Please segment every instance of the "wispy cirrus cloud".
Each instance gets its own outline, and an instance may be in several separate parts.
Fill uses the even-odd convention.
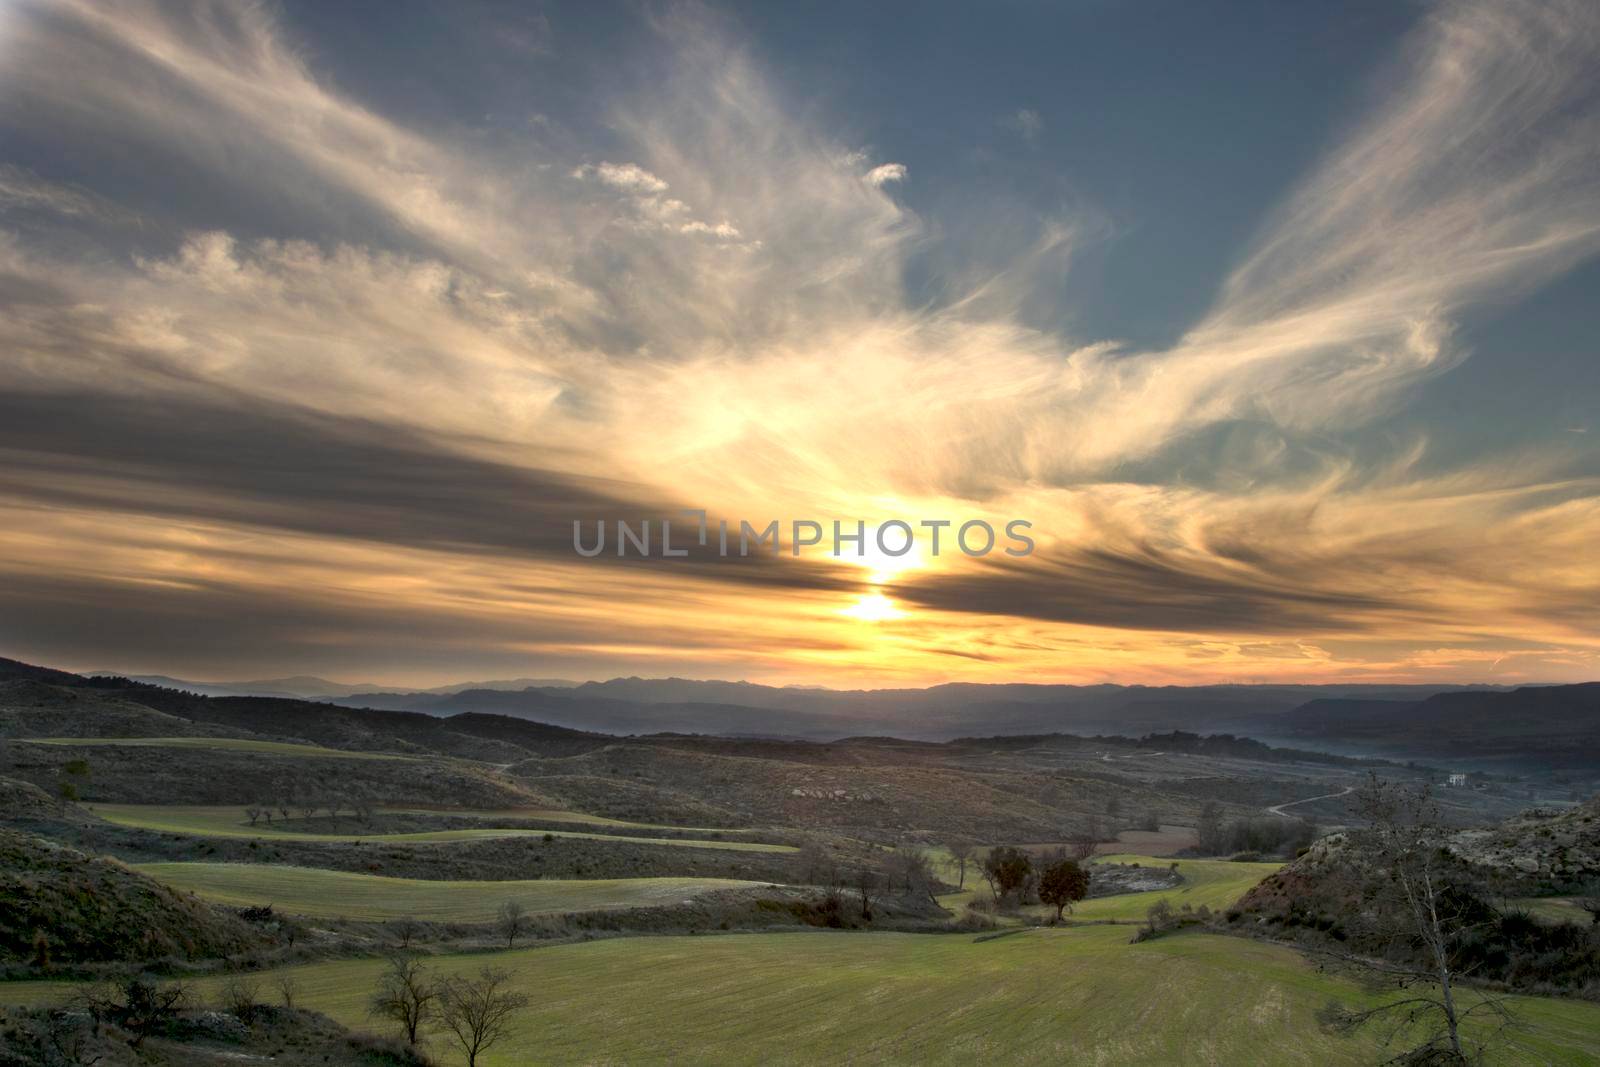
[[[163,203],[164,233],[97,255],[33,223],[0,242],[0,381],[15,412],[0,442],[13,462],[0,491],[31,518],[7,573],[34,575],[59,563],[48,530],[90,550],[94,514],[207,531],[186,561],[234,590],[289,586],[214,548],[224,528],[297,543],[258,566],[305,579],[288,554],[370,552],[362,597],[397,608],[419,591],[417,554],[492,583],[521,551],[558,587],[515,643],[490,585],[462,586],[440,630],[480,611],[497,622],[467,629],[503,653],[615,664],[631,646],[661,662],[665,598],[701,597],[702,617],[674,616],[679,671],[699,662],[762,676],[948,676],[961,659],[988,673],[1074,676],[1093,659],[1206,678],[1258,662],[1266,672],[1410,671],[1403,655],[1326,649],[1534,638],[1592,665],[1600,578],[1579,549],[1600,530],[1595,483],[1564,472],[1559,454],[1425,475],[1418,440],[1374,460],[1329,434],[1374,422],[1466,355],[1451,339],[1460,315],[1555,277],[1600,247],[1597,109],[1587,74],[1600,52],[1600,15],[1582,3],[1461,3],[1433,10],[1386,72],[1381,102],[1349,126],[1265,221],[1205,313],[1166,350],[1040,332],[1011,313],[1073,246],[1076,219],[1063,215],[1006,269],[913,303],[904,276],[936,231],[895,198],[907,166],[868,160],[778,92],[716,18],[687,8],[657,20],[665,78],[606,101],[607,145],[572,151],[575,132],[505,150],[390,118],[320,76],[266,6],[19,4],[3,29],[5,122],[73,144],[103,141],[264,212],[256,226]],[[753,516],[1027,515],[1041,532],[1041,554],[1025,568],[967,564],[907,570],[893,588],[913,616],[875,629],[837,620],[838,598],[864,580],[852,569],[776,563],[759,580],[800,599],[784,626],[757,620],[775,601],[751,592],[752,572],[702,568],[616,586],[617,603],[598,607],[560,552],[567,515],[688,504]],[[106,230],[149,213],[118,190],[51,181],[19,163],[0,171],[0,210]],[[178,579],[144,551],[128,557],[160,586]],[[1014,125],[1031,139],[1043,121],[1023,110]]]

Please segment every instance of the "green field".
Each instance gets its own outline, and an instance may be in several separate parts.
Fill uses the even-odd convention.
[[[528,912],[556,912],[676,903],[708,890],[745,887],[766,884],[728,879],[667,877],[600,880],[438,881],[386,877],[318,869],[248,864],[177,863],[132,865],[140,871],[160,881],[218,903],[234,906],[271,904],[280,911],[316,918],[345,918],[379,921],[403,917],[444,922],[488,922],[505,902],[516,899]]]
[[[757,852],[795,852],[794,846],[745,841],[627,836],[600,832],[493,827],[390,833],[318,833],[286,829],[263,821],[252,827],[241,805],[188,806],[163,805],[93,804],[87,808],[102,819],[121,825],[163,832],[198,836],[278,840],[400,842],[429,843],[526,836],[550,836],[642,844]]]
[[[1100,862],[1134,863],[1163,869],[1176,862],[1178,871],[1185,879],[1184,884],[1173,889],[1113,896],[1079,902],[1072,917],[1085,920],[1143,921],[1150,906],[1164,899],[1176,910],[1187,904],[1196,909],[1203,905],[1215,911],[1227,908],[1264,878],[1282,867],[1281,863],[1242,863],[1223,860],[1174,860],[1130,855],[1098,857]]]
[[[393,754],[333,749],[317,745],[252,739],[183,736],[179,737],[90,738],[59,737],[55,738],[25,738],[13,739],[23,743],[78,747],[83,746],[149,747],[191,749],[195,748],[234,751],[267,755],[378,760],[411,760],[417,757]]]
[[[1573,923],[1583,926],[1589,926],[1593,921],[1589,912],[1580,906],[1577,898],[1567,897],[1530,897],[1511,900],[1509,906],[1524,909],[1537,918],[1554,923],[1564,922]]]
[[[574,811],[522,807],[484,810],[402,807],[379,807],[378,812],[396,814],[441,814],[470,818],[503,820],[516,819],[587,824],[612,827],[672,831],[686,833],[719,834],[744,834],[756,832],[749,828],[703,827],[687,827],[623,820]]]
[[[1186,879],[1182,885],[1168,890],[1123,894],[1082,901],[1070,913],[1070,919],[1081,921],[1143,922],[1149,908],[1163,898],[1176,910],[1187,904],[1196,909],[1203,905],[1215,911],[1225,909],[1265,877],[1282,867],[1280,863],[1239,863],[1223,860],[1180,860],[1123,854],[1096,858],[1101,863],[1133,863],[1164,870],[1176,861],[1178,872]],[[989,891],[973,863],[969,862],[965,890],[937,898],[943,906],[959,914],[968,902],[979,896],[988,897]],[[1052,916],[1055,909],[1036,905],[1019,909],[1025,914],[1036,917]],[[952,882],[956,877],[953,865],[944,864],[941,876]]]
[[[442,956],[428,962],[442,972],[463,975],[487,963],[509,969],[530,1000],[509,1040],[483,1061],[490,1067],[529,1063],[616,1063],[771,1064],[875,1062],[914,1064],[1041,1063],[1367,1066],[1383,1059],[1376,1033],[1349,1039],[1324,1033],[1315,1021],[1315,1011],[1333,997],[1353,1003],[1365,1000],[1351,982],[1322,974],[1289,949],[1221,935],[1185,934],[1130,945],[1125,927],[1091,926],[1025,932],[980,943],[967,936],[822,932],[694,937],[612,939],[503,953]],[[1600,1006],[1583,1002],[1513,998],[1523,1029],[1514,1035],[1515,1049],[1491,1063],[1593,1064],[1600,1049]],[[298,1001],[350,1025],[373,1029],[364,1006],[383,961],[362,959],[289,968],[299,987]],[[70,992],[65,983],[0,983],[0,1002],[59,1002]],[[202,995],[215,994],[217,980],[198,983]]]

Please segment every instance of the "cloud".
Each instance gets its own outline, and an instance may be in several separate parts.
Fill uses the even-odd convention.
[[[113,202],[84,189],[47,181],[27,169],[7,164],[0,164],[0,212],[42,212],[73,219],[81,219],[113,225],[133,224],[138,222],[137,215],[119,207]]]
[[[891,182],[899,182],[905,180],[908,171],[904,164],[896,163],[886,163],[874,167],[866,173],[864,177],[867,183],[875,187],[880,187]]]
[[[1072,671],[1407,670],[1406,641],[1441,649],[1526,639],[1592,664],[1600,581],[1585,560],[1600,526],[1595,484],[1544,455],[1423,474],[1426,441],[1349,440],[1466,356],[1453,337],[1463,315],[1556,276],[1600,248],[1596,110],[1586,75],[1600,49],[1600,15],[1581,3],[1458,3],[1433,10],[1386,75],[1381,106],[1351,123],[1267,217],[1206,311],[1172,346],[1149,351],[1030,328],[1016,309],[1056,285],[1083,228],[1065,216],[1002,268],[912,301],[904,280],[938,233],[889,195],[905,165],[866,166],[811,110],[781,96],[713,16],[676,8],[656,20],[662,70],[641,90],[606,89],[603,149],[550,119],[513,148],[406,126],[320,77],[268,7],[62,3],[11,14],[0,107],[37,135],[173,168],[166,201],[139,182],[81,188],[37,166],[0,169],[0,206],[30,225],[0,237],[0,439],[13,601],[67,633],[100,589],[128,640],[141,596],[153,619],[236,613],[256,594],[281,626],[238,633],[316,646],[291,632],[344,633],[369,656],[416,598],[429,619],[413,648],[455,632],[503,662],[531,649],[590,662],[716,663],[735,673],[946,675],[951,669],[1064,675]],[[893,597],[913,610],[870,631],[839,615],[839,598],[865,589],[866,570],[797,563],[728,568],[694,559],[679,571],[583,566],[566,556],[567,519],[687,506],[744,517],[1032,517],[1042,548],[1026,565],[922,564],[894,576]],[[1007,123],[1031,140],[1043,121],[1025,108]],[[115,549],[116,568],[85,564],[99,539]],[[157,219],[131,248],[125,220]],[[174,620],[170,648],[195,627]]]
[[[605,184],[622,190],[652,194],[665,192],[668,188],[668,183],[633,163],[619,165],[601,161],[598,165],[582,165],[574,170],[573,177],[584,178],[592,177]]]
[[[1034,142],[1043,130],[1043,120],[1037,111],[1027,108],[1022,108],[1004,120],[1004,125],[1018,133],[1025,141]]]

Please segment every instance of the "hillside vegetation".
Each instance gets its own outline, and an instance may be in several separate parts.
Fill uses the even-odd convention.
[[[33,835],[0,829],[0,961],[28,961],[37,966],[117,960],[191,959],[221,956],[260,944],[259,933],[234,915],[212,907],[113,861],[91,857]]]

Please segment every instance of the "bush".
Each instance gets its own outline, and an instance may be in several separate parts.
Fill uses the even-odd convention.
[[[232,975],[225,981],[219,993],[219,1005],[222,1010],[248,1024],[254,1021],[261,1007],[259,982],[255,979],[241,975]]]

